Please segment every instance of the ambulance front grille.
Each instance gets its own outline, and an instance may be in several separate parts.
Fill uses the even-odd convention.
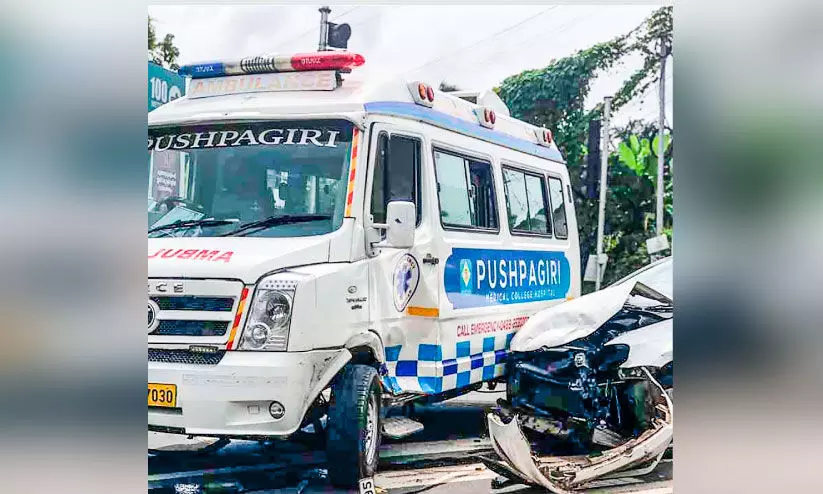
[[[193,342],[213,344],[224,344],[238,309],[243,283],[238,281],[181,279],[150,279],[148,284],[149,292],[149,343],[178,343]]]
[[[177,297],[173,296],[163,296],[150,298],[157,303],[160,310],[177,310],[200,311],[231,312],[235,301],[233,297],[184,296]]]
[[[210,321],[184,320],[161,320],[157,328],[149,334],[151,335],[174,336],[224,336],[228,329],[228,322]]]

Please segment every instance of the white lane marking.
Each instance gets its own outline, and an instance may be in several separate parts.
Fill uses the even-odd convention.
[[[378,472],[375,478],[375,484],[379,487],[385,489],[397,489],[413,487],[421,487],[449,483],[483,480],[490,480],[498,476],[483,465],[478,463],[468,465],[448,466],[396,471]]]
[[[384,462],[409,462],[421,459],[434,459],[446,457],[464,457],[473,453],[487,452],[492,449],[490,439],[462,439],[439,441],[401,443],[382,445],[380,451],[380,460]]]

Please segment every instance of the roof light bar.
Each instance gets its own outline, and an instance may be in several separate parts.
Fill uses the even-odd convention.
[[[238,75],[283,72],[306,71],[338,70],[345,71],[364,64],[365,60],[362,55],[348,52],[333,52],[329,51],[282,56],[275,55],[248,57],[239,60],[206,62],[197,64],[186,65],[177,70],[181,76],[189,76],[194,79]]]

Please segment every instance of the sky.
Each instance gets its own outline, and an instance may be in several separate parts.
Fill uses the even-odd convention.
[[[367,63],[356,70],[358,77],[399,77],[412,80],[419,79],[435,85],[444,80],[463,89],[490,89],[507,77],[529,69],[545,67],[552,61],[629,31],[638,25],[654,11],[655,7],[644,5],[486,5],[480,6],[456,5],[354,6],[331,5],[330,21],[350,24],[352,31],[348,50],[364,55]],[[293,53],[317,50],[320,16],[318,6],[252,5],[199,5],[149,6],[148,13],[154,20],[159,39],[167,33],[174,34],[181,64],[221,58],[235,59],[265,53]],[[615,91],[640,61],[636,57],[597,78],[586,105],[592,107],[606,95]],[[645,96],[629,103],[613,118],[616,125],[631,118],[657,119],[657,86],[652,86]],[[667,78],[667,120],[671,123],[671,74]]]

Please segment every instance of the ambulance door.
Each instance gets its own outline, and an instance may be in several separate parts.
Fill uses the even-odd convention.
[[[505,218],[499,207],[500,184],[497,180],[497,164],[488,145],[457,136],[450,136],[448,142],[434,141],[432,145],[433,168],[436,175],[438,224],[443,284],[440,311],[440,336],[443,355],[443,390],[465,389],[474,384],[490,381],[503,375],[505,352],[518,319],[517,306],[503,304],[495,295],[500,292],[487,289],[492,281],[496,283],[499,274],[496,267],[489,265],[493,260],[508,256],[509,247],[501,230],[505,229]]]
[[[410,201],[416,204],[416,228],[414,245],[406,250],[384,246],[385,232],[378,234],[367,226],[367,242],[373,245],[373,257],[370,261],[370,307],[374,325],[383,342],[387,357],[386,370],[383,380],[385,387],[395,393],[409,392],[440,393],[442,385],[442,360],[438,336],[437,320],[439,301],[438,267],[433,260],[432,218],[424,200],[428,185],[433,179],[424,165],[426,157],[424,136],[389,124],[378,123],[372,126],[369,159],[369,176],[367,185],[364,217],[377,224],[385,223],[387,206],[390,201]]]

